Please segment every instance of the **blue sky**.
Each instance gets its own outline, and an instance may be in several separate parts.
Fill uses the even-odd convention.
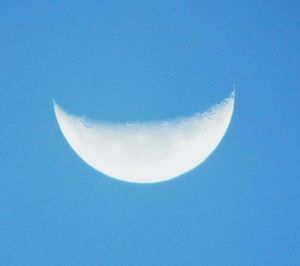
[[[0,265],[300,265],[299,208],[300,204],[299,133],[299,85],[300,3],[296,1],[167,1],[30,1],[8,1],[1,3],[0,30],[0,74],[1,97],[0,174]],[[67,144],[58,128],[52,106],[52,98],[73,113],[108,121],[141,121],[165,119],[192,114],[206,109],[231,94],[233,82],[237,85],[236,107],[231,125],[223,141],[206,162],[196,169],[172,181],[151,185],[137,185],[116,181],[97,172],[80,160]]]

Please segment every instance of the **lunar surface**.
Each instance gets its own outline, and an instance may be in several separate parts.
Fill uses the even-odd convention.
[[[226,132],[230,123],[233,114],[235,97],[234,92],[220,103],[212,107],[207,111],[202,113],[198,113],[190,117],[175,119],[167,121],[163,121],[132,123],[115,123],[98,122],[70,114],[63,110],[58,104],[54,103],[54,109],[58,124],[66,140],[79,157],[89,165],[100,172],[106,175],[119,180],[138,183],[151,183],[165,181],[176,177],[191,170],[201,164],[216,148],[222,139]]]

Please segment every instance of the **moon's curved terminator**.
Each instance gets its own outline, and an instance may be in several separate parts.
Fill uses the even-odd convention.
[[[234,90],[230,96],[204,113],[195,114],[194,116],[167,121],[132,123],[115,123],[94,122],[83,117],[76,116],[69,114],[62,109],[58,104],[54,103],[54,108],[57,120],[61,130],[68,143],[77,154],[89,165],[99,171],[111,177],[128,182],[143,183],[150,183],[163,181],[171,179],[191,170],[200,164],[213,152],[220,142],[225,134],[230,123],[234,108],[235,93]]]

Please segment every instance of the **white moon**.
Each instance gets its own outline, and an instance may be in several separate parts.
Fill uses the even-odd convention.
[[[75,116],[67,113],[54,102],[54,108],[57,120],[61,130],[68,143],[79,156],[89,165],[99,171],[111,177],[128,182],[143,183],[148,183],[159,182],[171,179],[191,170],[203,162],[216,148],[225,134],[229,125],[233,113],[234,105],[234,91],[229,97],[202,114],[195,114],[194,116],[167,121],[140,123],[124,123],[116,124],[91,121],[83,117]]]

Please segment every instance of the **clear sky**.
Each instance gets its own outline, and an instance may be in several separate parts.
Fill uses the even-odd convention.
[[[52,1],[3,1],[0,5],[0,102],[2,126],[0,136],[0,265],[251,265],[300,265],[300,198],[299,91],[300,35],[300,1],[105,1]],[[200,167],[171,181],[150,185],[138,185],[117,181],[103,175],[86,165],[70,148],[63,137],[56,122],[52,104],[53,98],[68,111],[92,118],[110,121],[140,121],[157,120],[189,115],[206,109],[229,95],[234,82],[236,86],[236,107],[230,128],[219,147]]]

